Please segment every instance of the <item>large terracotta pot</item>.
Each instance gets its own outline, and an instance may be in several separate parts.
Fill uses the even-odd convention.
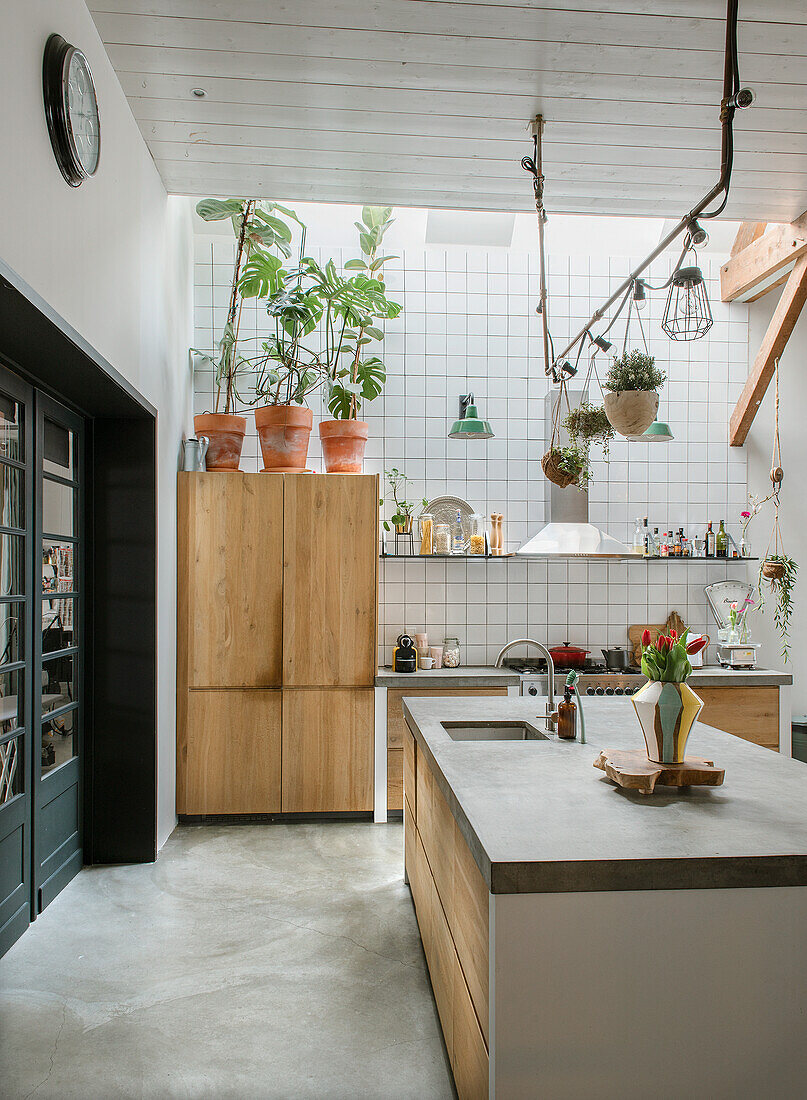
[[[194,416],[194,429],[197,436],[205,436],[210,440],[206,456],[206,467],[207,471],[218,470],[237,470],[239,466],[244,437],[246,433],[247,423],[245,418],[237,415],[218,413],[207,413]]]
[[[364,454],[369,431],[369,423],[356,420],[330,420],[319,423],[319,429],[326,469],[330,473],[361,473]]]
[[[640,436],[648,429],[655,419],[659,403],[659,393],[654,390],[627,390],[604,393],[604,406],[608,420],[617,432],[625,436]]]
[[[686,683],[673,683],[649,680],[631,699],[644,734],[648,758],[655,762],[668,764],[680,763],[684,760],[686,744],[691,729],[703,706],[703,702]]]
[[[255,421],[259,437],[265,472],[297,472],[305,469],[313,420],[311,409],[296,405],[274,405],[255,409]]]

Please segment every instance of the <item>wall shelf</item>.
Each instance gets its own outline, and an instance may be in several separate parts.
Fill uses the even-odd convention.
[[[642,555],[595,555],[591,554],[563,555],[521,555],[513,553],[499,556],[487,555],[469,555],[435,554],[429,555],[379,554],[380,560],[407,561],[431,561],[435,560],[450,561],[539,561],[552,562],[556,561],[571,562],[582,561],[609,564],[613,563],[634,562],[673,564],[681,564],[689,566],[702,565],[718,565],[723,566],[744,564],[760,561],[755,557],[720,558],[664,557],[646,557]]]

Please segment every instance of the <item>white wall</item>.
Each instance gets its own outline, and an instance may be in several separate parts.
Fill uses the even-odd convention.
[[[534,217],[517,215],[510,248],[429,245],[426,211],[395,210],[396,222],[385,241],[386,251],[401,257],[384,269],[390,294],[405,305],[401,317],[388,325],[383,354],[389,373],[383,396],[362,411],[371,426],[365,468],[370,473],[396,466],[412,478],[409,500],[446,494],[461,496],[480,512],[503,511],[507,547],[514,550],[545,523],[545,481],[538,461],[546,448],[544,409],[547,389],[538,316],[538,267]],[[711,581],[749,574],[748,564],[637,563],[407,560],[387,558],[381,566],[379,661],[389,663],[392,643],[402,631],[427,630],[439,643],[446,634],[459,636],[467,664],[490,663],[506,640],[528,635],[555,643],[568,639],[592,649],[626,643],[628,625],[661,622],[675,609],[693,629],[714,631],[702,588]],[[610,466],[597,459],[590,495],[590,519],[624,542],[631,540],[634,517],[648,515],[652,526],[702,535],[707,521],[724,519],[739,542],[739,514],[747,498],[745,452],[727,447],[728,417],[747,374],[748,310],[744,304],[725,306],[719,300],[720,235],[714,232],[712,246],[702,258],[716,323],[706,338],[692,343],[670,341],[659,328],[667,294],[653,294],[642,316],[650,349],[670,378],[662,394],[661,418],[671,422],[676,439],[668,444],[613,442]],[[660,238],[661,220],[558,217],[550,220],[548,267],[551,314],[556,340],[577,331],[609,292]],[[233,249],[230,225],[220,232],[196,221],[196,348],[210,348],[218,337],[226,315]],[[293,205],[309,227],[306,251],[341,263],[356,254],[353,207]],[[460,394],[471,389],[496,435],[489,442],[447,439]],[[246,304],[240,330],[252,350],[268,325],[263,306]],[[212,409],[213,374],[200,367],[195,380],[197,412]],[[250,412],[242,469],[259,470],[258,445]],[[650,271],[651,283],[665,282],[677,252],[663,256]],[[308,466],[321,469],[321,454],[315,426]],[[621,347],[625,324],[620,318],[610,336]],[[324,416],[319,396],[311,400],[316,422]],[[768,649],[762,660],[778,664],[776,649]],[[642,346],[635,327],[630,346]],[[720,227],[727,243],[735,229]]]
[[[807,529],[807,497],[804,486],[804,473],[807,468],[807,434],[805,430],[805,409],[807,405],[807,378],[804,367],[807,356],[807,313],[802,313],[780,361],[780,437],[785,478],[782,484],[780,521],[785,552],[795,558],[800,567],[795,592],[791,631],[791,655],[787,665],[783,665],[779,654],[781,642],[773,622],[773,598],[767,596],[764,614],[755,618],[756,637],[765,643],[767,653],[777,653],[777,664],[794,675],[792,702],[794,716],[807,715],[807,638],[804,631],[805,614],[807,610],[807,559],[804,554],[804,534]],[[772,382],[754,420],[746,444],[749,491],[764,496],[770,491],[771,452],[774,422],[774,386]],[[749,306],[749,360],[752,364],[781,292],[775,290]],[[754,553],[765,553],[773,522],[773,514],[770,503],[755,519],[748,530]]]
[[[0,256],[158,409],[158,625],[159,635],[158,724],[158,836],[161,844],[175,825],[175,563],[176,513],[175,494],[178,442],[190,421],[191,381],[187,352],[191,339],[191,224],[187,200],[167,197],[83,0],[3,0],[0,18],[0,130],[3,169],[0,178]],[[41,74],[43,46],[53,30],[83,50],[90,62],[98,93],[102,130],[102,150],[98,174],[75,190],[64,182],[52,154],[42,104]]]

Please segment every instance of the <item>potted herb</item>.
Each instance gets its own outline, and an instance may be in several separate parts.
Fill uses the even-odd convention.
[[[309,258],[305,261],[312,280],[311,290],[323,304],[325,346],[320,357],[326,376],[328,407],[333,419],[321,422],[319,428],[327,472],[360,473],[370,425],[357,418],[362,404],[378,397],[386,380],[386,370],[379,355],[366,355],[366,346],[384,339],[384,333],[374,322],[397,318],[402,307],[387,298],[382,273],[383,264],[396,257],[378,254],[381,242],[392,221],[392,208],[365,206],[357,226],[362,257],[346,261],[345,269],[358,271],[354,276],[339,275],[332,259],[322,268]]]
[[[229,305],[225,325],[215,353],[190,349],[212,364],[215,374],[216,396],[213,412],[196,415],[194,419],[195,434],[209,438],[206,462],[207,470],[238,469],[247,424],[246,419],[236,413],[237,396],[236,381],[238,373],[248,362],[238,351],[239,331],[243,300],[240,290],[242,272],[254,250],[275,249],[286,257],[290,254],[291,230],[285,221],[276,215],[275,210],[294,219],[294,213],[273,203],[250,199],[202,199],[196,206],[197,214],[206,221],[230,220],[236,237],[236,251]]]
[[[383,525],[385,530],[389,532],[392,524],[398,534],[407,534],[411,533],[415,504],[404,499],[399,495],[406,491],[406,486],[409,482],[408,478],[395,467],[385,471],[385,477],[387,481],[395,510],[390,521],[384,520]],[[421,501],[421,507],[425,508],[428,504],[428,500],[424,498]],[[384,504],[386,499],[382,498],[378,501],[381,508]]]
[[[303,340],[314,332],[323,312],[322,303],[306,283],[307,270],[303,263],[306,229],[300,222],[302,230],[297,267],[288,270],[278,257],[266,250],[257,250],[246,265],[239,286],[242,297],[265,297],[267,314],[274,325],[274,334],[261,344],[261,353],[250,362],[256,370],[255,395],[255,420],[266,472],[295,472],[305,469],[313,420],[312,412],[305,404],[308,395],[324,382],[324,373],[316,354],[304,345]]]
[[[631,699],[644,735],[648,757],[651,761],[668,764],[684,762],[686,744],[691,728],[703,706],[703,702],[685,682],[693,670],[688,657],[699,652],[709,643],[706,637],[695,638],[688,643],[673,629],[653,642],[650,631],[645,629],[642,636],[641,671],[649,680]]]
[[[656,366],[654,357],[635,349],[614,359],[602,384],[607,391],[604,395],[604,405],[608,420],[620,434],[630,437],[640,436],[652,425],[658,410],[659,396],[657,391],[666,380],[666,373]]]

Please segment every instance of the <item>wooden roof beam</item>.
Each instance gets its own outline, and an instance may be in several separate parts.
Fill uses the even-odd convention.
[[[759,222],[745,221],[740,224],[731,249],[731,256],[734,256],[763,235],[767,227],[767,222]]]
[[[729,441],[731,446],[742,446],[745,440],[774,373],[776,360],[781,356],[807,298],[807,251],[796,260],[789,275],[744,388],[731,417],[730,424]]]
[[[798,258],[807,253],[807,211],[793,222],[772,226],[768,231],[757,237],[731,257],[721,269],[721,298],[723,302],[755,300],[785,281]],[[745,225],[755,225],[760,223],[743,223],[738,234],[738,240]]]

